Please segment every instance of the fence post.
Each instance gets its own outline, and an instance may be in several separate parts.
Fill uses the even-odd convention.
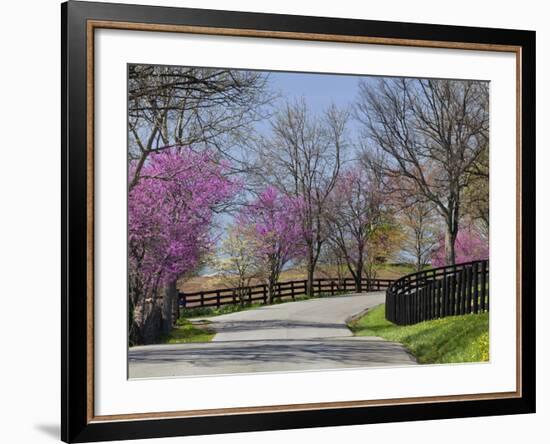
[[[451,300],[450,315],[454,315],[458,314],[456,308],[456,285],[457,281],[456,274],[456,266],[453,270],[453,274],[451,276],[451,295],[450,302]]]
[[[463,270],[463,273],[466,272],[465,277],[466,285],[465,283],[465,288],[463,288],[463,310],[461,310],[461,314],[466,314],[467,312],[467,306],[472,304],[471,303],[471,298],[472,292],[471,294],[472,284],[472,269],[470,268],[467,270],[469,271]]]
[[[443,277],[442,279],[438,280],[437,297],[436,295],[437,301],[437,317],[443,317],[443,294],[442,296],[444,279]]]
[[[220,294],[220,290],[217,290],[216,293],[216,304],[217,308],[220,308],[221,302]]]
[[[431,312],[431,308],[432,307],[431,300],[432,302],[431,294],[432,286],[433,284],[431,280],[427,285],[426,290],[426,320],[428,320],[432,319]]]
[[[266,284],[263,284],[262,287],[262,291],[263,303],[264,305],[267,304],[267,288]]]
[[[485,311],[486,303],[486,263],[484,260],[481,265],[481,294],[480,307],[480,311],[483,312]]]
[[[334,281],[332,280],[330,281],[331,291],[331,295],[334,295]]]
[[[463,275],[463,282],[462,295],[463,303],[461,307],[461,314],[465,314],[469,303],[471,304],[471,292],[468,291],[471,287],[472,283],[470,271],[466,268],[461,271]]]
[[[295,296],[294,281],[291,281],[291,296],[292,300],[295,300]]]
[[[445,274],[443,278],[442,299],[442,312],[441,317],[443,317],[447,316],[448,312],[448,308],[449,302],[448,303],[449,295],[449,279],[448,275]]]
[[[418,290],[420,302],[419,319],[421,322],[425,320],[424,314],[424,310],[425,290],[425,286],[424,286],[419,290]]]
[[[204,293],[202,290],[200,293],[200,306],[203,307],[204,305]]]
[[[425,309],[426,303],[426,286],[423,286],[420,295],[421,308],[420,311],[420,320],[425,322],[426,318],[426,313],[424,309]]]
[[[462,296],[462,290],[464,287],[462,280],[462,272],[465,271],[461,268],[457,273],[456,280],[456,314],[460,314],[460,315],[464,314],[464,299]]]
[[[436,281],[432,281],[430,285],[430,319],[434,319],[436,317],[435,314],[435,291]]]
[[[486,311],[489,311],[490,291],[490,283],[491,282],[487,281],[487,293],[486,295],[487,299],[486,304],[486,308],[485,306]],[[487,275],[488,277],[489,270],[487,270]],[[487,262],[483,262],[486,264],[487,264]]]
[[[472,306],[472,301],[470,301],[468,313],[471,313],[473,308],[473,311],[473,312],[477,314],[478,312],[478,306],[479,290],[478,286],[479,284],[478,267],[478,263],[476,263],[475,262],[473,271],[474,275],[474,282],[473,307]]]
[[[429,319],[429,291],[430,283],[428,283],[424,288],[424,318],[423,320],[425,321]]]
[[[420,293],[418,289],[417,290],[415,293],[415,319],[414,317],[415,323],[419,322],[420,316]]]

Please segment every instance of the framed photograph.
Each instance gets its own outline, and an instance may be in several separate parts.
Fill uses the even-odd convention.
[[[535,412],[535,32],[527,31],[68,1],[62,5],[62,438],[66,443],[526,413]]]

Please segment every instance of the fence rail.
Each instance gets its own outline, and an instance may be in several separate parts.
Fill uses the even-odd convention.
[[[261,284],[240,288],[227,288],[195,292],[179,292],[179,305],[183,308],[208,307],[219,307],[225,305],[239,304],[241,295],[246,303],[267,303],[268,291],[267,285]],[[335,295],[341,293],[356,291],[355,281],[350,278],[342,279],[318,278],[313,281],[313,296],[324,294]],[[306,295],[307,280],[281,282],[276,284],[273,298],[283,300],[294,300],[296,297]],[[364,292],[385,290],[395,281],[388,279],[362,279],[362,285],[361,290]]]
[[[489,271],[488,260],[483,260],[447,266],[419,272],[408,275],[395,281],[386,291],[386,319],[398,325],[409,325],[428,320],[450,316],[485,312],[489,311]]]

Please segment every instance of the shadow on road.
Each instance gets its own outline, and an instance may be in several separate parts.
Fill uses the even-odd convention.
[[[129,355],[130,363],[174,363],[178,362],[201,368],[210,367],[221,367],[229,362],[233,365],[249,363],[286,363],[305,364],[334,363],[355,365],[359,362],[371,363],[375,362],[384,364],[403,363],[403,348],[398,344],[389,343],[384,341],[328,340],[321,341],[307,340],[293,340],[275,341],[246,341],[246,343],[225,342],[188,346],[177,348],[170,347],[160,350],[132,350]]]

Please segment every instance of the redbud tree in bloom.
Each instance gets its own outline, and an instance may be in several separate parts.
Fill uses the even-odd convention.
[[[159,289],[186,273],[193,271],[197,268],[203,255],[212,247],[213,241],[211,231],[215,209],[231,200],[240,188],[239,182],[227,178],[228,165],[217,162],[211,151],[197,153],[183,146],[149,155],[147,164],[141,169],[139,181],[129,192],[128,203],[129,273],[131,299],[134,305],[145,298],[156,298]],[[134,167],[131,163],[129,173],[132,178]]]
[[[484,238],[474,227],[461,227],[458,231],[455,247],[456,261],[457,264],[472,261],[488,259],[489,255],[489,248],[488,239]],[[439,267],[447,265],[445,250],[445,241],[444,236],[440,236],[439,242],[432,254],[431,262],[433,267]]]
[[[273,187],[268,187],[248,206],[237,216],[236,221],[238,228],[249,237],[253,246],[252,250],[259,267],[268,287],[268,303],[272,302],[274,294],[274,288],[285,265],[292,261],[303,257],[305,253],[304,234],[300,216],[303,203],[301,199],[284,195]]]

